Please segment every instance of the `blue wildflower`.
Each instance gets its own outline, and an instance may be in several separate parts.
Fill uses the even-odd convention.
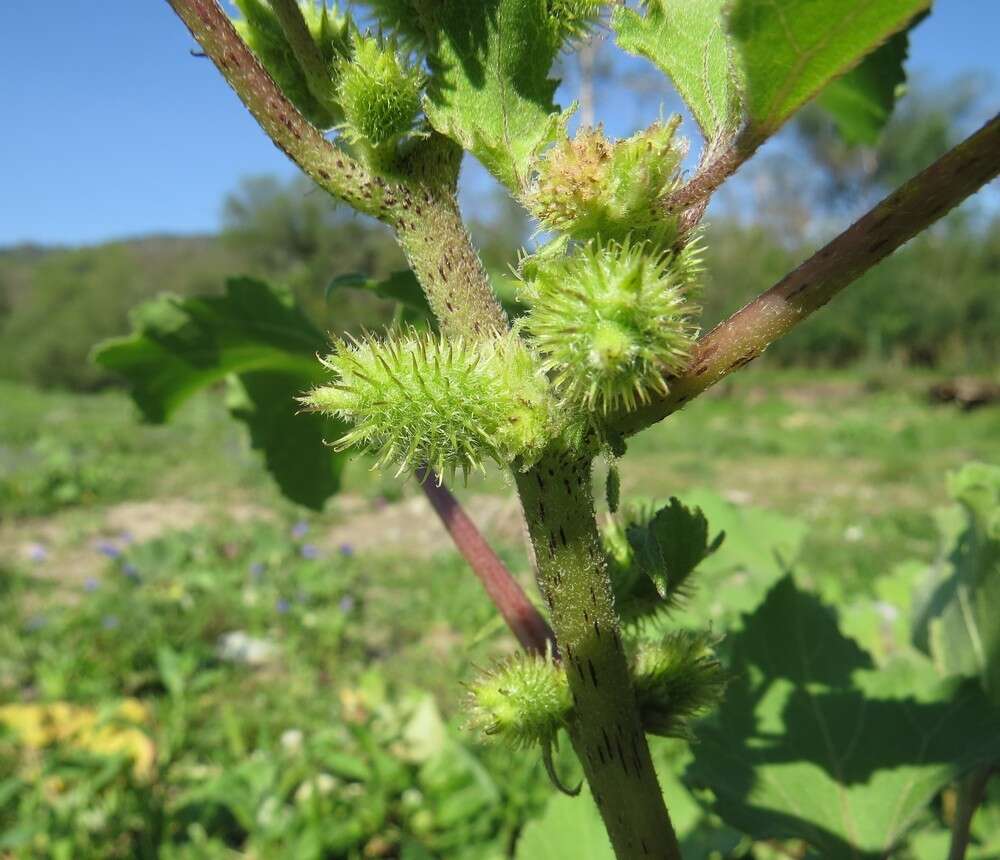
[[[319,548],[315,545],[311,544],[303,544],[300,549],[300,554],[303,558],[311,560],[318,558],[320,554]]]
[[[296,522],[291,531],[291,534],[294,539],[298,540],[304,537],[309,532],[309,526],[307,522],[299,520],[301,521]]]
[[[96,550],[107,557],[113,559],[118,558],[121,554],[121,550],[115,545],[109,541],[99,541],[95,546]]]
[[[339,546],[339,552],[342,556],[347,557],[352,557],[355,551],[352,545],[348,543],[344,543]]]
[[[86,592],[95,592],[100,586],[100,581],[94,577],[87,577],[84,581],[83,587]]]
[[[290,602],[285,598],[279,598],[276,604],[276,611],[280,614],[286,614],[290,609]]]

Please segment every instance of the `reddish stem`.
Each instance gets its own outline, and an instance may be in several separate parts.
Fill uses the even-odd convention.
[[[488,595],[520,643],[527,651],[544,654],[549,650],[556,654],[555,635],[546,621],[476,527],[458,501],[430,469],[422,468],[417,470],[417,477],[424,492],[459,550],[483,585]]]
[[[734,371],[747,365],[770,345],[885,258],[1000,174],[1000,115],[995,116],[980,129],[882,201],[791,273],[700,339],[688,368],[668,381],[669,393],[633,412],[614,416],[609,421],[616,430],[630,435],[666,417]]]

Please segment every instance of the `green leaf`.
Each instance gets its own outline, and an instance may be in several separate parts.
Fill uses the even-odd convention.
[[[344,460],[324,445],[324,439],[335,438],[343,429],[330,420],[313,414],[295,416],[301,407],[295,398],[326,377],[315,355],[327,347],[326,339],[295,305],[289,293],[243,277],[228,281],[223,296],[191,297],[162,296],[137,308],[133,315],[133,334],[103,342],[94,351],[96,363],[125,377],[132,396],[146,419],[157,424],[166,420],[190,395],[234,374],[240,379],[236,398],[230,401],[234,415],[248,425],[253,446],[263,451],[266,464],[284,494],[293,501],[316,508],[337,491]]]
[[[569,857],[578,860],[614,860],[614,855],[601,819],[588,789],[584,787],[579,796],[571,797],[561,794],[554,795],[549,801],[542,816],[526,825],[517,844],[515,860],[564,860]]]
[[[708,522],[700,508],[688,509],[676,498],[671,498],[666,506],[660,508],[647,523],[630,527],[626,533],[633,548],[636,561],[652,580],[661,599],[683,592],[688,577],[701,562],[719,548],[723,541],[724,533],[720,532],[710,543],[708,537]]]
[[[1000,704],[1000,551],[1000,467],[979,463],[970,463],[949,478],[949,493],[960,505],[963,513],[961,529],[948,556],[931,573],[930,594],[919,614],[915,636],[916,645],[932,656],[939,671],[947,675],[979,676],[985,689],[995,703]]]
[[[710,625],[720,630],[731,630],[740,624],[740,614],[752,611],[760,602],[768,590],[796,561],[807,531],[806,525],[801,521],[767,510],[734,505],[709,490],[694,490],[685,494],[686,503],[701,509],[713,528],[725,532],[726,538],[722,546],[699,565],[695,587],[674,620],[686,626],[702,627]]]
[[[822,90],[831,80],[849,71],[893,34],[904,28],[915,15],[929,7],[931,0],[781,0],[737,0],[729,16],[730,31],[741,57],[746,90],[744,98],[751,139],[759,141],[774,133],[796,110]]]
[[[645,57],[669,77],[696,119],[707,142],[716,143],[735,134],[741,122],[738,71],[731,42],[725,30],[724,13],[728,0],[647,0],[644,15],[620,5],[615,11],[612,20],[618,43],[623,50]]]
[[[786,577],[774,587],[740,633],[730,638],[730,663],[737,676],[715,717],[700,724],[694,760],[684,776],[690,785],[709,787],[715,795],[714,808],[727,824],[757,839],[802,838],[825,858],[886,857],[924,813],[927,805],[942,788],[966,771],[1000,757],[999,715],[975,685],[941,684],[931,666],[921,659],[901,660],[875,670],[871,657],[840,632],[834,613]]]
[[[853,69],[831,83],[820,93],[816,103],[832,116],[842,137],[850,144],[874,144],[889,118],[906,79],[904,66],[908,53],[910,30],[926,16],[921,14],[909,28],[894,35]]]
[[[547,76],[560,47],[560,26],[550,15],[545,0],[440,0],[426,6],[431,31],[437,32],[437,43],[427,59],[432,73],[425,110],[431,125],[477,157],[492,174],[517,194],[527,187],[531,162],[539,150],[554,139],[564,120],[553,100],[557,82]]]
[[[328,302],[338,289],[348,288],[371,291],[381,298],[394,301],[423,318],[433,319],[433,314],[418,280],[410,269],[394,271],[384,280],[373,279],[359,273],[354,273],[338,276],[331,281],[326,290],[326,298]]]

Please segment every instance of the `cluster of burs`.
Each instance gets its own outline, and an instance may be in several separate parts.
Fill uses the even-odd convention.
[[[369,452],[378,466],[395,466],[401,474],[425,465],[446,476],[481,468],[490,459],[502,468],[527,469],[546,451],[598,444],[614,449],[609,420],[667,392],[666,378],[686,366],[697,333],[699,264],[698,237],[661,203],[677,183],[686,145],[675,137],[679,116],[621,140],[609,140],[600,129],[582,129],[536,153],[525,186],[512,190],[538,222],[542,245],[519,261],[520,301],[527,309],[506,334],[476,339],[409,328],[338,342],[324,361],[333,379],[302,398],[306,407],[337,417],[351,428],[335,444]],[[242,13],[238,29],[286,93],[317,127],[339,130],[341,145],[375,172],[391,178],[394,165],[430,134],[422,112],[427,82],[412,6],[405,0],[371,3],[396,34],[393,39],[361,32],[351,18],[310,2],[301,7],[327,69],[320,79],[300,67],[271,8],[260,0],[235,0]],[[634,509],[605,535],[617,605],[625,620],[638,622],[675,604],[696,564],[718,544],[709,542],[703,518],[677,504],[658,511]],[[521,657],[481,679],[474,689],[476,720],[483,729],[518,744],[540,742],[545,749],[571,717],[572,705],[565,674],[556,660]],[[636,691],[647,730],[683,736],[686,717],[716,698],[724,682],[707,636],[680,632],[654,648],[631,648]],[[601,6],[591,0],[550,0],[552,39],[561,42],[586,30]],[[683,532],[686,557],[669,549]]]

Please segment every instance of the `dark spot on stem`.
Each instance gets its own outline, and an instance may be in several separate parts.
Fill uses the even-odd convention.
[[[592,682],[594,687],[597,688],[599,687],[596,671],[591,659],[588,657],[588,667]]]

